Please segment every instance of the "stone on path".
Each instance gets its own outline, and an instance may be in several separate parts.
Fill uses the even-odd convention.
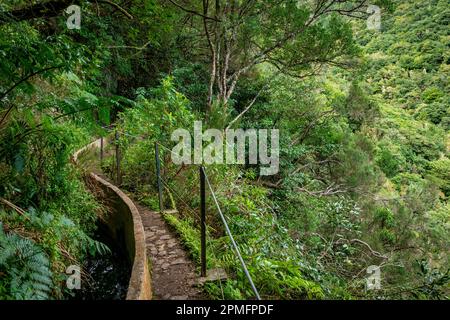
[[[175,300],[196,300],[204,298],[198,289],[196,284],[200,282],[198,272],[195,266],[189,258],[179,240],[167,226],[160,213],[151,211],[145,207],[135,203],[141,215],[144,226],[148,256],[151,260],[152,272],[152,286],[154,299]],[[168,214],[173,212],[164,212]]]
[[[221,268],[215,268],[217,269],[212,269],[207,271],[207,275],[206,277],[202,277],[198,279],[198,283],[199,285],[203,285],[204,283],[209,282],[217,281],[226,280],[228,277],[225,270]]]

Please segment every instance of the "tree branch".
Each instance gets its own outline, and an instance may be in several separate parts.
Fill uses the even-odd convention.
[[[22,216],[29,221],[30,221],[30,219],[26,214],[25,210],[19,207],[5,199],[1,198],[0,197],[0,202],[4,203],[7,206],[11,208]]]
[[[145,50],[151,43],[151,41],[149,41],[143,45],[138,47],[139,46],[109,46],[106,48],[111,49],[130,49],[141,50]]]
[[[218,18],[212,17],[210,17],[197,11],[186,8],[172,0],[169,0],[172,4],[183,11],[184,11],[191,14],[199,16],[205,19],[221,22]]]
[[[316,191],[311,191],[301,187],[296,188],[296,190],[300,192],[304,192],[311,196],[323,197],[324,196],[330,196],[338,194],[347,192],[347,190],[339,189],[340,185],[335,186],[335,184],[333,183],[325,189],[324,190]]]
[[[54,66],[45,68],[34,72],[24,77],[3,93],[0,94],[0,101],[21,84],[27,81],[31,78],[39,74],[50,70],[57,69],[61,67],[61,65],[57,66]],[[14,107],[14,105],[13,105],[8,108],[8,109],[0,121],[0,126],[11,111]]]
[[[258,92],[251,101],[242,112],[231,121],[230,121],[225,130],[229,130],[233,124],[237,122],[245,113],[249,111],[263,91],[267,89],[270,84],[282,71],[283,70],[278,70],[277,72],[273,74],[264,85]]]
[[[111,1],[105,0],[96,0],[96,2],[101,3],[107,4],[113,7],[118,10],[127,17],[131,20],[135,19],[133,18],[134,17],[119,5]]]

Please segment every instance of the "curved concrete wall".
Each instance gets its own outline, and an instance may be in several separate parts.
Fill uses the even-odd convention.
[[[110,209],[109,213],[105,218],[105,222],[113,238],[124,243],[127,251],[132,268],[126,299],[129,300],[149,300],[152,298],[151,279],[146,251],[144,227],[138,210],[130,198],[126,195],[117,187],[93,173],[90,173],[88,177],[89,181],[88,185],[101,200],[105,202]],[[76,163],[80,154],[92,148],[99,147],[101,141],[97,140],[90,144],[79,150],[73,155],[72,160]],[[99,194],[98,190],[102,190]]]
[[[72,159],[70,160],[76,164],[78,161],[79,156],[83,153],[92,150],[90,149],[100,148],[101,144],[101,139],[98,139],[78,150],[72,155]],[[104,139],[104,146],[106,146],[108,142],[108,140],[106,139]]]

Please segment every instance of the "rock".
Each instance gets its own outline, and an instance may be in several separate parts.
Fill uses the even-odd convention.
[[[175,241],[174,242],[170,242],[167,244],[169,248],[172,248],[176,246],[177,244]]]
[[[171,265],[185,264],[189,262],[187,261],[183,258],[179,258],[171,262]]]
[[[202,277],[198,279],[198,284],[201,285],[202,285],[207,282],[217,281],[222,280],[226,280],[228,277],[224,269],[220,268],[215,268],[217,269],[212,269],[208,271],[207,270],[207,275],[206,277]]]
[[[171,265],[169,263],[163,263],[161,266],[161,267],[164,271],[166,269]]]

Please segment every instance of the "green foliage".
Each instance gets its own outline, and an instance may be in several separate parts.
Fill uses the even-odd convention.
[[[182,66],[174,70],[172,74],[175,87],[188,98],[191,103],[192,107],[191,108],[193,111],[200,112],[204,109],[204,104],[206,100],[206,96],[208,91],[207,86],[207,82],[208,74],[206,70],[204,65],[198,63],[194,63],[184,62]]]
[[[382,207],[375,209],[375,215],[374,213],[375,221],[376,221],[381,224],[382,227],[393,227],[394,225],[394,216],[392,212],[389,208]]]
[[[374,118],[379,115],[379,110],[377,105],[365,93],[358,83],[354,82],[350,87],[348,95],[344,104],[344,110],[342,112],[348,119],[349,124],[351,128],[355,130],[359,130],[363,123],[369,123],[373,122]]]
[[[0,279],[0,288],[4,288],[3,297],[16,300],[44,300],[50,298],[53,287],[52,273],[50,267],[50,262],[48,258],[41,248],[32,241],[13,233],[4,233],[2,222],[0,224],[0,272],[3,276]]]
[[[146,90],[142,88],[137,90],[138,96],[135,107],[127,110],[121,114],[120,123],[118,127],[119,132],[122,131],[127,133],[127,135],[121,135],[120,144],[122,148],[122,161],[124,169],[123,185],[132,190],[137,190],[145,195],[149,190],[145,190],[145,184],[150,183],[150,178],[154,179],[155,169],[154,143],[157,142],[161,144],[160,149],[163,165],[169,165],[170,159],[170,155],[165,148],[171,147],[175,144],[171,140],[170,133],[177,128],[185,128],[188,130],[193,130],[194,115],[189,109],[190,103],[188,99],[182,94],[175,90],[172,77],[167,77],[162,81],[161,85],[150,90]],[[113,172],[112,168],[108,169]]]
[[[450,281],[450,270],[443,272],[437,268],[432,268],[426,260],[422,260],[417,262],[419,269],[419,275],[423,277],[422,284],[414,290],[414,295],[419,299],[425,299],[430,298],[438,300],[448,300],[449,298],[444,288]]]
[[[446,158],[441,159],[430,162],[430,169],[429,171],[430,179],[432,179],[444,193],[448,198],[450,195],[450,159]]]
[[[73,264],[73,260],[82,260],[88,252],[105,251],[104,246],[91,239],[98,213],[102,211],[100,206],[88,192],[81,179],[81,175],[69,162],[71,154],[80,146],[88,141],[88,136],[94,122],[93,118],[81,113],[73,117],[73,122],[69,121],[62,122],[56,118],[63,113],[75,112],[87,108],[91,109],[97,106],[95,100],[84,91],[80,91],[78,84],[69,97],[62,104],[59,96],[67,88],[79,81],[68,73],[52,79],[61,85],[60,92],[54,91],[55,95],[49,95],[40,87],[38,91],[32,91],[14,100],[10,95],[10,103],[17,103],[17,99],[24,101],[25,106],[16,108],[0,127],[0,197],[8,200],[26,211],[25,215],[20,215],[10,209],[0,212],[0,219],[13,233],[17,230],[23,230],[37,239],[37,244],[49,263],[41,263],[51,270],[50,277],[55,286],[38,297],[45,298],[62,298],[66,289],[62,285],[66,265]],[[35,298],[25,287],[15,298]],[[49,115],[49,110],[56,111],[58,116]],[[10,249],[14,249],[14,243],[5,243]],[[33,108],[29,108],[28,104],[35,100]],[[25,279],[20,280],[28,286],[30,282]],[[6,292],[1,297],[9,297],[10,293]],[[80,123],[86,123],[85,127],[79,127]],[[45,84],[52,87],[52,83]]]
[[[298,299],[320,299],[324,297],[322,289],[314,282],[306,279],[300,270],[302,269],[302,263],[296,262],[297,256],[295,247],[286,234],[281,235],[277,232],[268,231],[267,227],[284,232],[271,215],[261,211],[264,205],[264,209],[269,209],[264,203],[265,192],[257,188],[249,188],[247,191],[258,205],[248,198],[246,193],[224,202],[228,212],[234,212],[232,219],[228,219],[231,228],[252,277],[261,294],[267,298]],[[212,230],[210,230],[207,250],[208,262],[208,268],[218,267],[225,268],[231,274],[235,274],[237,279],[229,279],[223,283],[208,283],[205,288],[210,297],[230,299],[243,299],[254,295],[238,259],[232,250],[230,241],[226,235],[216,239],[210,239]],[[180,235],[184,243],[195,260],[199,262],[200,244],[199,230],[194,227],[194,221],[187,219],[180,220],[169,214],[164,214],[165,218],[169,223]],[[241,201],[247,199],[245,203]]]
[[[375,159],[377,164],[387,177],[391,178],[395,176],[400,172],[406,170],[407,164],[406,159],[404,155],[401,151],[401,147],[397,145],[385,141],[381,141],[379,145]]]
[[[176,207],[180,214],[163,216],[178,233],[197,263],[199,259],[198,176],[196,167],[177,167],[170,160],[171,134],[177,128],[192,129],[194,120],[203,119],[211,127],[222,128],[245,110],[237,125],[243,128],[275,128],[280,130],[280,172],[270,177],[258,176],[258,165],[235,166],[221,165],[207,167],[212,184],[246,263],[263,297],[277,299],[322,299],[381,298],[448,299],[448,271],[450,170],[447,133],[450,127],[448,73],[448,1],[374,1],[383,7],[381,31],[367,31],[366,21],[358,22],[343,14],[355,1],[334,1],[328,14],[315,16],[314,1],[278,0],[235,2],[233,6],[214,6],[210,0],[207,15],[220,17],[219,21],[205,23],[199,18],[166,1],[125,1],[120,5],[133,16],[132,21],[110,6],[84,2],[82,30],[67,30],[64,16],[0,24],[0,198],[9,201],[0,215],[7,232],[0,231],[0,298],[61,298],[64,267],[73,260],[82,261],[87,254],[108,252],[107,247],[91,238],[97,218],[105,211],[85,189],[80,172],[69,163],[72,152],[98,135],[109,136],[101,127],[114,123],[119,139],[123,178],[122,186],[154,210],[158,209],[155,185],[155,142],[160,143],[166,207]],[[222,226],[213,202],[208,199],[208,266],[225,268],[230,277],[226,282],[206,284],[205,289],[214,298],[247,299],[254,296]],[[370,265],[383,265],[383,289],[376,292],[364,292],[364,270]],[[102,169],[112,177],[116,169],[110,146],[106,151]],[[2,12],[30,5],[20,0],[0,4]],[[192,0],[182,4],[201,12],[202,1]]]
[[[394,1],[397,9],[391,14],[383,14],[383,25],[387,26],[379,35],[373,36],[362,28],[358,35],[364,41],[368,41],[365,48],[371,58],[364,70],[373,92],[389,100],[397,102],[416,116],[424,118],[436,124],[443,124],[444,118],[448,116],[448,96],[443,93],[448,92],[448,85],[445,80],[448,76],[448,56],[444,45],[447,34],[444,21],[448,20],[448,6],[446,2],[441,0],[434,0],[430,2],[408,2]]]

